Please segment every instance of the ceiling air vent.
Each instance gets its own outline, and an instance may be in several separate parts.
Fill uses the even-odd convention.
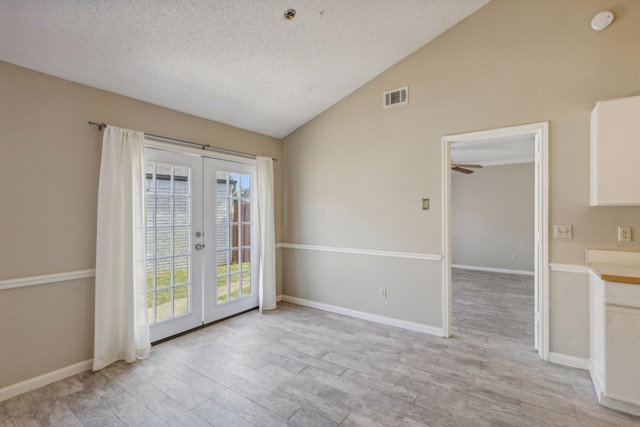
[[[408,87],[402,87],[404,88],[395,89],[390,91],[384,92],[383,97],[383,108],[387,108],[395,106],[407,104],[408,102]]]

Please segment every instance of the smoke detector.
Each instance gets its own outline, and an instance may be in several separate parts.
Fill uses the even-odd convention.
[[[592,29],[596,31],[600,31],[609,26],[614,20],[614,16],[612,12],[607,11],[603,11],[595,15],[591,22]]]

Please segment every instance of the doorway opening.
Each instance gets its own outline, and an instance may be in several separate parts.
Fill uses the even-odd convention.
[[[483,151],[485,156],[491,153],[495,157],[497,147],[504,152],[503,156],[512,155],[525,145],[532,149],[534,176],[534,198],[533,267],[534,297],[533,324],[534,346],[543,360],[548,360],[549,327],[548,322],[548,241],[548,122],[526,125],[448,136],[443,138],[442,172],[443,184],[443,252],[444,258],[442,275],[443,279],[443,330],[446,337],[451,336],[452,324],[452,234],[452,168],[463,168],[468,173],[483,162],[491,164],[487,158],[464,158],[452,153],[455,149],[480,156]],[[486,149],[492,145],[494,150]]]

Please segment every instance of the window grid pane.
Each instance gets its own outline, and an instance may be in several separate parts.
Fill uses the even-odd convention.
[[[252,176],[222,171],[218,171],[217,176],[216,209],[216,228],[217,294],[216,303],[221,304],[253,294],[251,283],[251,235],[252,223],[251,218],[252,202],[251,198],[252,186]]]
[[[152,324],[189,313],[191,306],[191,238],[192,234],[191,217],[191,170],[190,166],[176,165],[149,161],[146,165],[146,186],[147,232],[147,304],[149,323]]]

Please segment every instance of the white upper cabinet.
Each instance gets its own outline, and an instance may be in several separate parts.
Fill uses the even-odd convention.
[[[591,206],[640,206],[640,96],[597,102],[591,116],[591,192],[590,202]]]

